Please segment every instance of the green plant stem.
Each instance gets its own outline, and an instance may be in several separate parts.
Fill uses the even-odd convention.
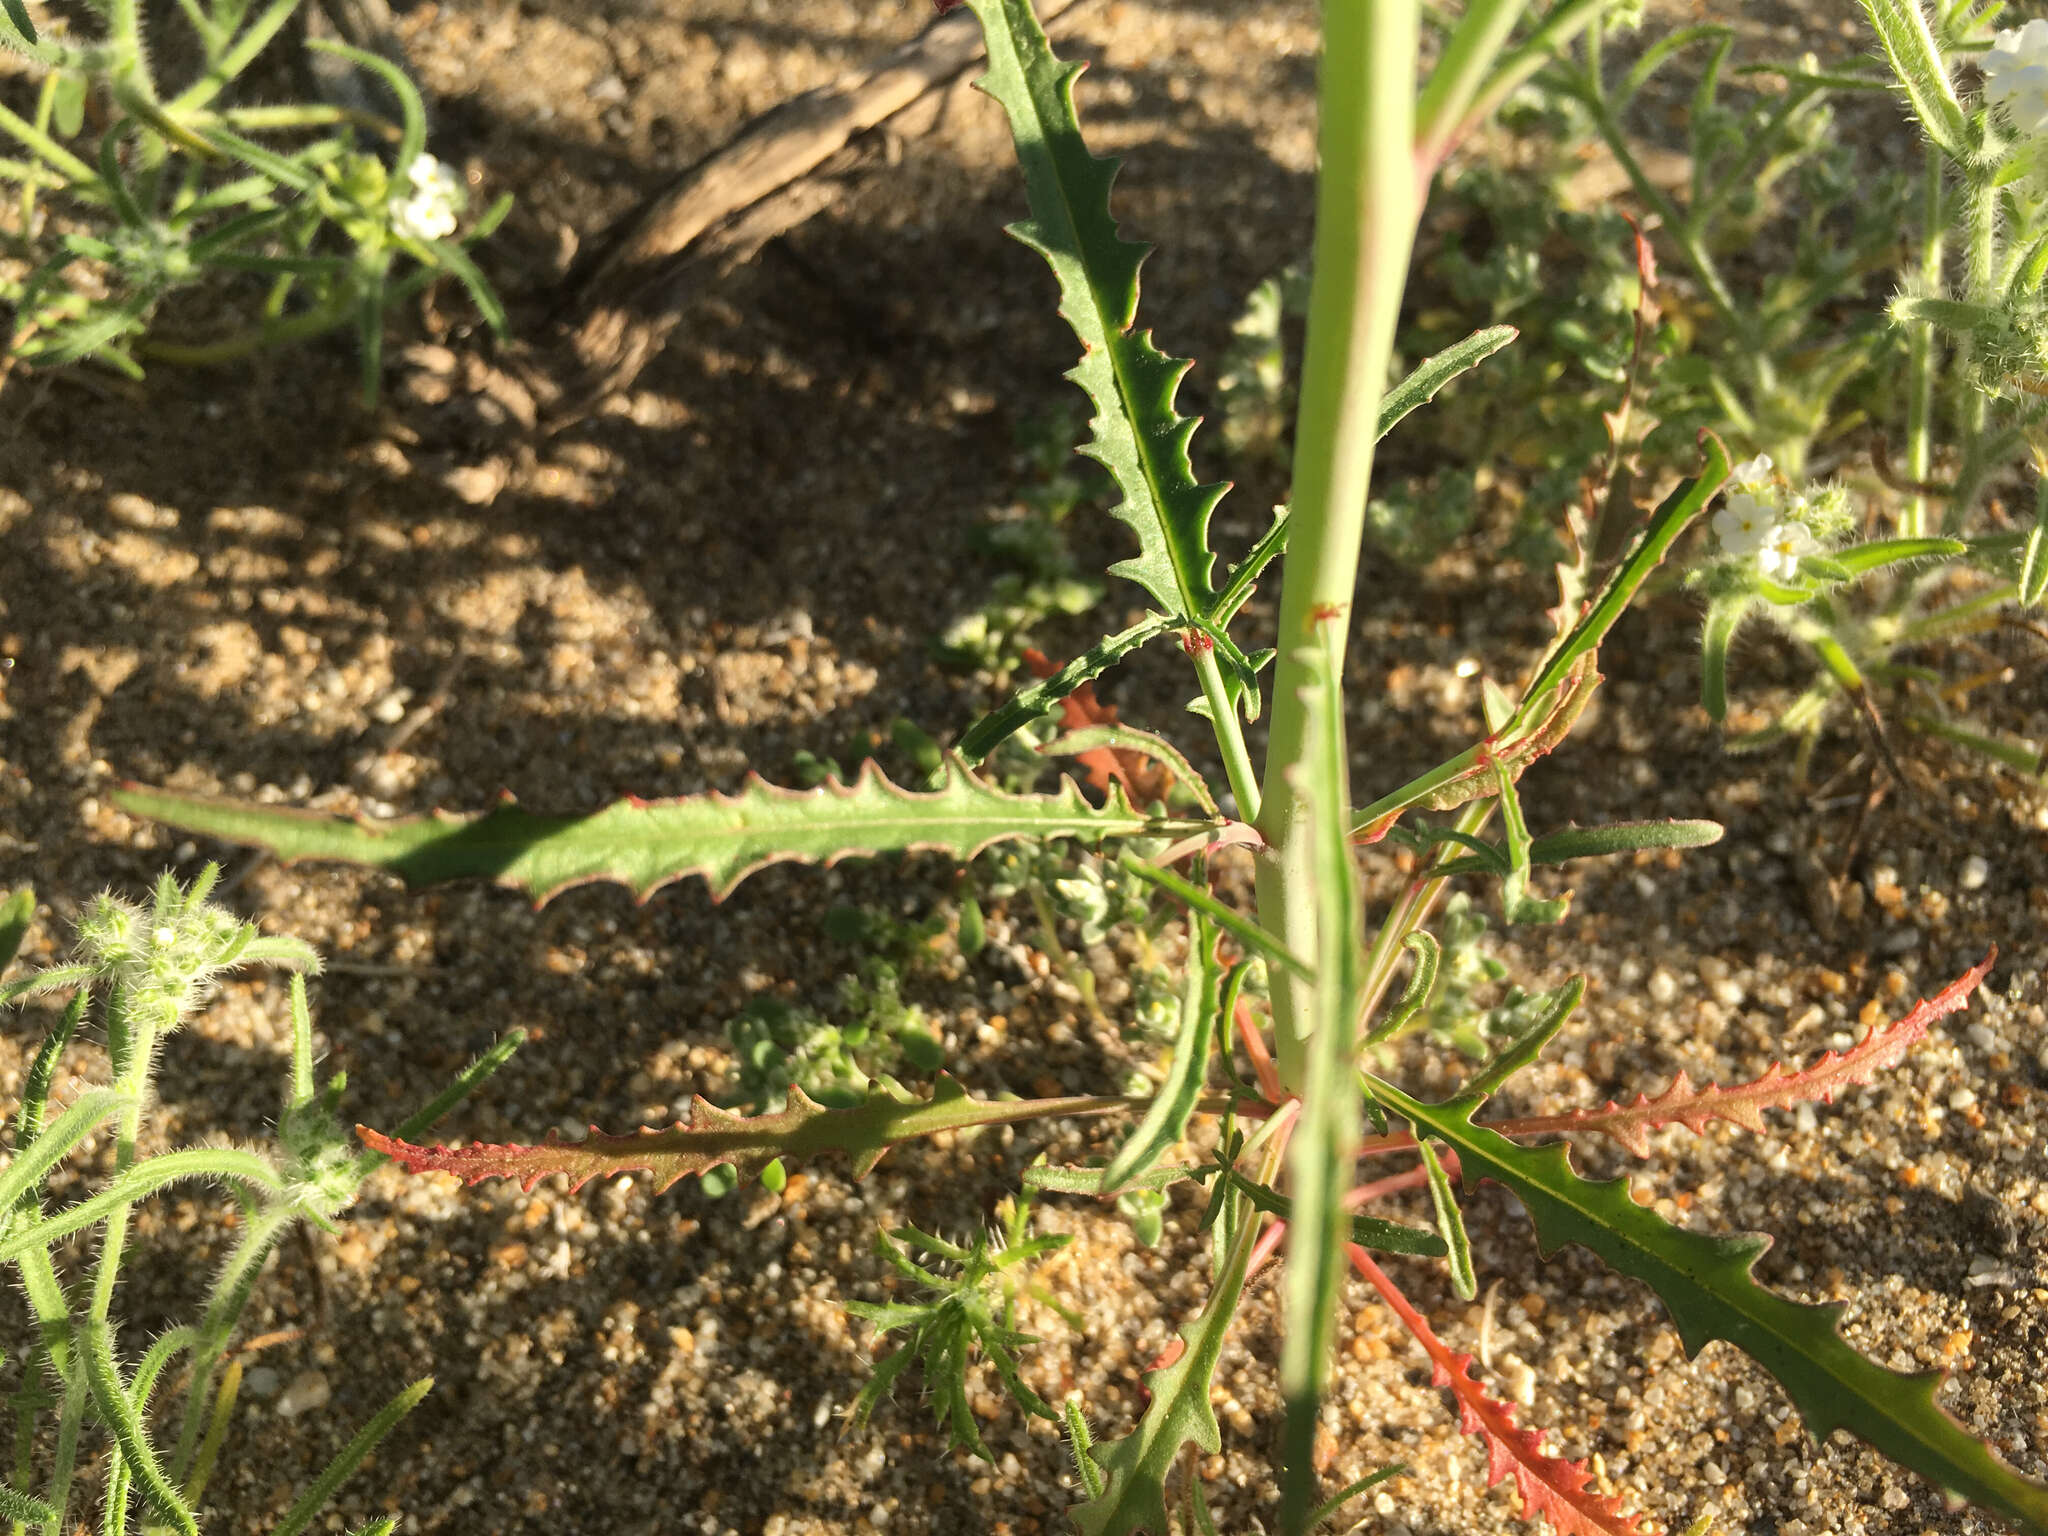
[[[1408,939],[1430,917],[1448,884],[1448,877],[1432,872],[1457,856],[1457,850],[1447,845],[1434,856],[1431,869],[1415,880],[1399,898],[1378,931],[1365,960],[1358,1006],[1358,1021],[1366,1028],[1365,1043],[1373,1046],[1391,1037],[1395,1030],[1373,1030],[1370,1023],[1392,985],[1396,966]],[[1477,836],[1491,817],[1496,801],[1488,799],[1473,802],[1462,808],[1454,829],[1468,836]]]
[[[1208,645],[1195,655],[1195,665],[1217,743],[1222,754],[1227,777],[1237,804],[1237,815],[1242,820],[1255,823],[1260,815],[1261,799],[1256,775],[1244,737],[1239,716],[1228,695],[1213,645]]]
[[[1972,173],[1965,184],[1965,270],[1966,300],[1975,305],[1990,305],[1996,301],[1991,288],[1996,255],[1997,190],[1988,174]],[[1965,486],[1981,480],[1982,472],[1978,464],[1986,419],[1987,395],[1972,378],[1976,349],[1967,332],[1958,339],[1954,375],[1958,398],[1957,422],[1960,429],[1963,466],[1957,477],[1957,495],[1948,511],[1959,522],[1968,510],[1964,498]]]
[[[1918,485],[1928,482],[1932,471],[1931,433],[1935,387],[1935,338],[1932,324],[1918,323],[1910,329],[1907,440],[1908,478]],[[1932,144],[1927,148],[1923,182],[1921,248],[1918,276],[1923,292],[1931,295],[1939,291],[1942,270],[1945,226],[1942,191],[1944,158]],[[1902,513],[1899,532],[1906,537],[1928,536],[1937,526],[1931,515],[1933,505],[1930,498],[1917,492]]]
[[[1418,0],[1390,0],[1370,7],[1341,1],[1327,7],[1321,77],[1320,158],[1312,278],[1271,726],[1258,824],[1272,850],[1257,873],[1260,923],[1297,954],[1316,954],[1316,856],[1292,773],[1303,761],[1316,702],[1313,667],[1299,654],[1326,621],[1330,661],[1340,679],[1357,577],[1378,417],[1423,190],[1412,148],[1419,13]],[[1292,976],[1275,976],[1272,996],[1277,1059],[1283,1087],[1299,1091],[1307,1058],[1304,1037],[1313,1017],[1307,986]],[[1319,815],[1345,817],[1349,806],[1318,807]]]
[[[1726,324],[1739,338],[1751,339],[1754,331],[1747,314],[1736,302],[1721,272],[1673,200],[1650,178],[1633,151],[1627,136],[1606,97],[1604,82],[1599,79],[1598,52],[1589,46],[1589,61],[1585,73],[1573,82],[1574,92],[1586,106],[1602,139],[1645,206],[1653,213]]]
[[[288,1203],[279,1202],[251,1215],[219,1276],[197,1334],[177,1445],[169,1463],[171,1480],[184,1484],[205,1423],[216,1371],[269,1253],[289,1226],[295,1211]]]
[[[125,1096],[117,1121],[115,1179],[133,1168],[143,1106],[148,1091],[155,1046],[154,1030],[148,1022],[131,1012],[124,1024],[109,1023],[110,1047],[114,1050],[118,1090]],[[106,1327],[124,1250],[127,1224],[132,1202],[117,1205],[106,1217],[88,1316],[91,1326]],[[122,1007],[118,995],[109,1006]]]
[[[0,130],[8,133],[65,177],[74,193],[81,192],[88,196],[103,193],[97,171],[64,148],[46,133],[0,103]]]
[[[216,342],[187,345],[146,341],[137,350],[148,359],[188,366],[202,366],[234,361],[271,347],[311,339],[349,322],[355,314],[358,299],[352,284],[344,288],[344,301],[335,301],[295,317],[238,334]]]

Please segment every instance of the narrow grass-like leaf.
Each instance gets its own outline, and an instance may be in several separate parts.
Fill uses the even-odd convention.
[[[1085,1492],[1091,1500],[1100,1498],[1105,1490],[1102,1475],[1092,1456],[1093,1437],[1078,1398],[1069,1397],[1062,1406],[1062,1416],[1065,1424],[1070,1451]]]
[[[1402,944],[1415,955],[1415,966],[1400,1000],[1386,1017],[1372,1027],[1366,1037],[1367,1045],[1377,1044],[1400,1034],[1426,1005],[1435,986],[1440,967],[1442,950],[1434,935],[1419,929],[1407,935]]]
[[[1372,1250],[1418,1257],[1441,1258],[1447,1256],[1449,1250],[1443,1238],[1435,1233],[1376,1217],[1354,1213],[1347,1216],[1349,1241]],[[1249,1200],[1255,1208],[1291,1223],[1296,1208],[1293,1200],[1231,1169],[1225,1176],[1232,1187]]]
[[[76,1145],[131,1101],[130,1096],[118,1089],[101,1088],[83,1094],[44,1129],[22,1144],[18,1139],[14,1158],[0,1176],[0,1213],[12,1210],[28,1192],[40,1187],[43,1177],[67,1156]]]
[[[2039,747],[2026,740],[1996,737],[1945,721],[1921,715],[1906,715],[1903,720],[1909,727],[1924,734],[1931,735],[1976,752],[2025,775],[2039,776],[2048,770],[2048,759]]]
[[[306,47],[343,58],[359,68],[375,74],[383,81],[399,104],[403,127],[393,163],[399,175],[404,176],[424,148],[427,132],[424,104],[417,88],[403,70],[381,55],[337,41],[321,38],[308,38]]]
[[[1476,1298],[1477,1288],[1469,1238],[1456,1197],[1439,1159],[1428,1138],[1419,1136],[1417,1142],[1431,1195],[1438,1232],[1446,1246],[1454,1294],[1467,1302]]]
[[[1197,421],[1177,413],[1173,401],[1188,361],[1165,356],[1135,324],[1140,266],[1150,247],[1121,237],[1108,205],[1118,161],[1093,155],[1082,140],[1072,90],[1082,66],[1057,59],[1028,0],[967,0],[985,31],[988,69],[979,85],[1006,110],[1026,187],[1032,216],[1009,231],[1046,260],[1059,283],[1062,313],[1083,345],[1083,357],[1067,376],[1085,390],[1095,411],[1085,452],[1108,468],[1124,497],[1113,513],[1138,535],[1139,552],[1110,568],[1141,586],[1160,607],[1185,624],[1212,624],[1218,595],[1212,583],[1213,556],[1207,542],[1209,517],[1227,486],[1197,484],[1186,448]]]
[[[30,1247],[43,1246],[70,1233],[94,1225],[111,1214],[171,1184],[190,1178],[212,1178],[242,1181],[272,1190],[281,1190],[282,1180],[268,1162],[256,1153],[234,1149],[194,1148],[149,1158],[133,1165],[95,1196],[10,1231],[0,1243],[0,1263],[13,1260]],[[0,1196],[0,1209],[7,1209],[5,1198]],[[40,1154],[41,1142],[31,1151]]]
[[[272,1536],[300,1536],[320,1510],[388,1434],[433,1389],[433,1377],[416,1380],[386,1403],[324,1468],[272,1531]]]
[[[1530,865],[1555,865],[1583,858],[1606,857],[1653,848],[1695,848],[1716,844],[1726,832],[1722,824],[1704,819],[1674,819],[1670,820],[1612,823],[1591,827],[1569,827],[1531,839],[1527,852]],[[1433,872],[1440,877],[1477,873],[1501,874],[1508,865],[1506,853],[1495,844],[1481,843],[1474,857],[1447,861]],[[1449,829],[1436,829],[1440,836],[1453,836]]]
[[[114,1361],[108,1327],[103,1321],[81,1323],[74,1332],[94,1407],[116,1442],[120,1457],[139,1486],[146,1502],[164,1519],[175,1525],[186,1536],[200,1536],[194,1513],[166,1477],[151,1446],[139,1414]]]
[[[12,964],[33,922],[36,903],[33,888],[23,887],[0,901],[0,976]]]
[[[1077,756],[1101,749],[1151,759],[1161,764],[1194,795],[1205,815],[1218,819],[1222,815],[1207,783],[1179,749],[1158,734],[1114,722],[1083,727],[1063,733],[1040,749],[1044,755]]]
[[[0,11],[17,34],[16,43],[25,52],[34,47],[38,41],[38,34],[22,0],[0,0]],[[54,1514],[46,1517],[54,1519]],[[28,1517],[14,1516],[19,1519]]]
[[[1217,624],[1228,624],[1252,593],[1258,578],[1271,561],[1285,552],[1291,515],[1285,506],[1275,509],[1274,518],[1267,530],[1244,556],[1230,568],[1215,610]]]
[[[1157,886],[1217,924],[1252,952],[1264,957],[1305,978],[1314,979],[1314,969],[1253,920],[1231,909],[1212,893],[1160,865],[1127,853],[1121,860],[1122,867],[1142,879]]]
[[[809,792],[778,788],[753,777],[737,796],[714,792],[662,801],[628,799],[586,816],[536,816],[509,802],[473,818],[439,813],[380,822],[241,803],[131,785],[115,793],[124,809],[183,829],[271,850],[284,860],[328,859],[382,868],[415,886],[462,878],[490,878],[545,902],[570,886],[603,879],[627,885],[641,900],[671,881],[700,874],[720,900],[751,873],[781,860],[831,865],[845,858],[918,850],[944,851],[963,863],[989,845],[1007,840],[1065,837],[1090,845],[1147,831],[1152,824],[1113,789],[1101,808],[1090,805],[1071,781],[1051,795],[1014,795],[983,783],[957,758],[948,758],[940,786],[925,793],[900,788],[867,762],[849,785],[831,779]]]
[[[1727,711],[1727,673],[1729,653],[1735,633],[1752,606],[1748,594],[1733,594],[1716,599],[1710,606],[1703,626],[1702,644],[1701,703],[1709,718],[1718,724],[1725,720]]]
[[[1829,551],[1826,559],[1853,577],[1906,561],[1953,558],[1967,554],[1969,546],[1961,540],[1949,538],[1900,538],[1873,541],[1843,549]]]
[[[1103,1196],[1103,1168],[1040,1164],[1025,1168],[1020,1182],[1026,1190],[1096,1196]],[[1193,1180],[1210,1165],[1159,1165],[1130,1176],[1123,1185],[1123,1189],[1155,1191]]]
[[[2036,486],[2036,517],[2023,545],[2020,572],[2017,585],[2019,602],[2026,607],[2039,606],[2044,591],[2048,591],[2048,476],[2043,476]]]
[[[190,1472],[186,1477],[183,1492],[188,1503],[198,1506],[212,1474],[229,1427],[243,1376],[243,1367],[238,1359],[229,1362],[222,1374],[204,1436]]]
[[[1465,1086],[1466,1094],[1490,1095],[1534,1061],[1575,1010],[1585,993],[1586,984],[1584,976],[1574,975],[1564,984],[1545,996],[1547,1004],[1542,1014],[1517,1037],[1511,1046],[1492,1061]]]
[[[14,1145],[18,1157],[21,1149],[34,1143],[41,1137],[47,1113],[49,1094],[59,1059],[81,1023],[90,1000],[90,993],[82,987],[67,1005],[57,1024],[49,1031],[32,1062],[24,1084],[14,1130]],[[17,1198],[17,1207],[25,1208],[36,1200],[39,1184],[33,1184]]]
[[[425,1133],[501,1068],[525,1041],[525,1030],[515,1028],[494,1044],[424,1106],[400,1124],[394,1139],[409,1140]],[[365,1154],[374,1164],[383,1160],[380,1154]]]
[[[1577,662],[1597,649],[1645,581],[1677,539],[1703,511],[1728,476],[1729,463],[1724,445],[1712,432],[1700,434],[1707,459],[1696,478],[1680,484],[1651,517],[1583,615],[1546,655],[1543,665],[1525,693],[1517,723],[1537,709],[1546,692],[1564,682]]]
[[[1376,1471],[1353,1482],[1312,1511],[1307,1520],[1307,1529],[1314,1530],[1341,1511],[1344,1505],[1376,1486],[1397,1476],[1407,1475],[1408,1468],[1400,1463]]]
[[[850,1157],[856,1176],[864,1176],[895,1143],[944,1130],[1128,1110],[1140,1102],[1118,1096],[1002,1101],[972,1100],[955,1078],[940,1076],[930,1100],[901,1098],[877,1089],[863,1105],[827,1110],[793,1086],[783,1110],[748,1118],[694,1098],[690,1123],[625,1135],[593,1134],[573,1143],[551,1137],[537,1145],[417,1146],[358,1125],[357,1134],[370,1148],[403,1164],[410,1173],[448,1172],[471,1184],[490,1178],[514,1178],[529,1190],[549,1174],[566,1174],[574,1190],[593,1178],[629,1172],[648,1173],[659,1192],[684,1177],[729,1164],[741,1179],[753,1178],[778,1158],[802,1159],[834,1152]]]
[[[1083,1536],[1131,1536],[1143,1530],[1161,1536],[1170,1530],[1163,1486],[1185,1444],[1192,1443],[1208,1455],[1220,1450],[1221,1434],[1210,1400],[1211,1382],[1241,1294],[1257,1228],[1256,1216],[1242,1222],[1203,1312],[1179,1334],[1184,1347],[1175,1361],[1147,1375],[1152,1400],[1132,1433],[1092,1453],[1102,1481],[1101,1490],[1070,1512]]]
[[[1468,1097],[1449,1104],[1422,1104],[1385,1082],[1374,1086],[1386,1107],[1457,1150],[1467,1180],[1491,1177],[1512,1191],[1528,1210],[1546,1256],[1569,1242],[1585,1246],[1613,1267],[1646,1282],[1666,1305],[1689,1356],[1716,1339],[1736,1344],[1778,1379],[1817,1440],[1842,1427],[1949,1492],[1997,1512],[2036,1536],[2048,1534],[2048,1487],[2021,1476],[1940,1409],[1934,1394],[1942,1373],[1902,1374],[1885,1369],[1853,1350],[1836,1332],[1841,1306],[1793,1303],[1758,1285],[1750,1271],[1771,1240],[1766,1236],[1716,1237],[1677,1228],[1631,1199],[1626,1178],[1590,1182],[1573,1171],[1567,1146],[1524,1148],[1470,1122],[1480,1100]]]
[[[1214,932],[1198,912],[1191,915],[1187,955],[1176,1038],[1171,1050],[1169,1073],[1140,1122],[1117,1151],[1101,1176],[1100,1193],[1107,1195],[1123,1192],[1134,1178],[1150,1170],[1182,1137],[1204,1084],[1217,1027],[1220,977],[1215,961]]]
[[[1520,334],[1514,326],[1498,325],[1482,329],[1441,352],[1426,358],[1382,399],[1377,419],[1377,437],[1384,438],[1403,418],[1431,400],[1447,384],[1513,342]]]

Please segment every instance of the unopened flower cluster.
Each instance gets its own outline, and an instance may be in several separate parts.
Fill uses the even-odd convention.
[[[395,192],[390,203],[391,229],[399,238],[427,242],[453,235],[465,197],[462,181],[453,167],[424,152],[416,156],[405,170],[404,183],[411,190]]]
[[[1843,493],[1836,487],[1809,488],[1808,494],[1790,492],[1776,485],[1769,456],[1759,455],[1732,468],[1723,505],[1711,521],[1725,558],[1754,561],[1758,573],[1766,580],[1783,583],[1797,578],[1801,558],[1820,551],[1819,534],[1835,532],[1846,519]]]

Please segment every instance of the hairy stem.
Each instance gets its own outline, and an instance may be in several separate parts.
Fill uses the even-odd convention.
[[[1935,339],[1932,324],[1918,323],[1910,328],[1907,439],[1908,478],[1916,484],[1928,483],[1932,471],[1931,430],[1935,385]],[[1923,291],[1931,295],[1939,291],[1943,262],[1945,225],[1942,192],[1944,158],[1932,144],[1927,148],[1923,184],[1921,249],[1918,275]],[[1930,497],[1916,493],[1902,513],[1899,532],[1906,537],[1925,537],[1933,531]]]
[[[1340,681],[1375,447],[1375,426],[1391,358],[1395,323],[1420,211],[1421,189],[1412,146],[1419,0],[1390,0],[1371,6],[1334,2],[1325,9],[1321,85],[1320,160],[1308,334],[1294,458],[1291,527],[1279,626],[1279,651],[1259,826],[1273,851],[1258,872],[1260,922],[1298,954],[1316,954],[1315,854],[1293,776],[1309,740],[1312,669],[1299,653],[1315,639],[1319,616],[1330,619],[1330,660]],[[1275,976],[1273,994],[1276,1048],[1282,1085],[1300,1091],[1312,1014],[1307,986],[1293,976]],[[1319,807],[1320,814],[1343,817],[1348,806]]]

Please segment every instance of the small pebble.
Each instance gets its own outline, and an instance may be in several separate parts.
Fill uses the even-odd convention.
[[[290,1418],[325,1407],[331,1398],[331,1386],[326,1376],[320,1371],[306,1371],[295,1377],[278,1398],[273,1411],[281,1418]]]
[[[1959,884],[1963,890],[1972,891],[1982,888],[1987,882],[1989,874],[1989,865],[1987,860],[1979,855],[1971,855],[1963,862],[1959,875]]]

